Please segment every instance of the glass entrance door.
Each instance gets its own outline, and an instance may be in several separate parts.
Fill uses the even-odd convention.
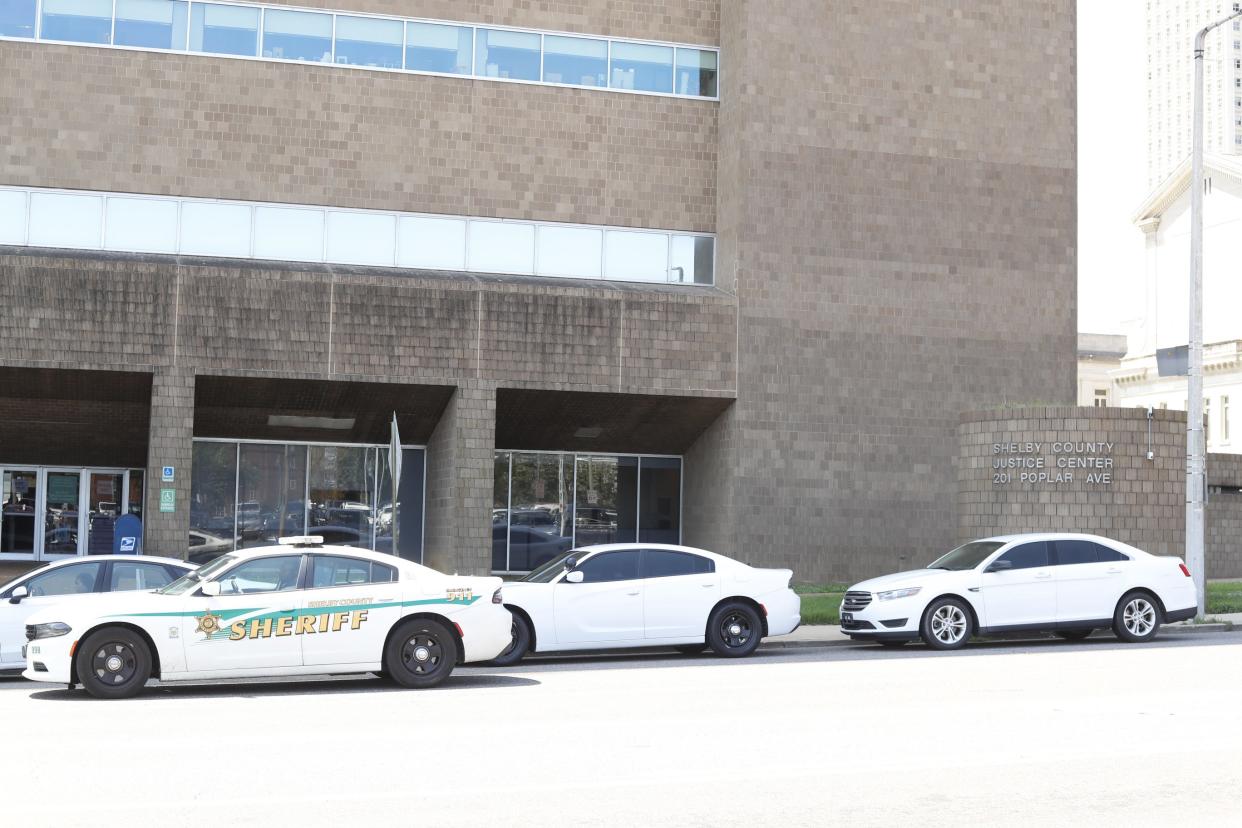
[[[39,490],[37,469],[2,468],[0,472],[0,555],[35,555],[37,500]]]
[[[110,471],[99,471],[91,470],[88,475],[87,498],[87,554],[111,554],[113,547],[115,522],[124,507],[124,472],[120,470]]]
[[[81,490],[82,473],[78,471],[46,470],[44,474],[44,532],[42,550],[44,558],[78,554],[81,525]]]

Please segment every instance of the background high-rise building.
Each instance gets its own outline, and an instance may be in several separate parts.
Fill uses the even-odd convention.
[[[1148,187],[1155,188],[1190,155],[1193,74],[1193,39],[1202,27],[1223,17],[1238,6],[1236,0],[1146,0],[1146,14],[1148,139]],[[1242,23],[1235,21],[1209,34],[1205,56],[1205,151],[1222,154],[1242,154]]]

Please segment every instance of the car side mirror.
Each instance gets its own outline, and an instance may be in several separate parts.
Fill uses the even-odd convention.
[[[25,585],[14,588],[9,597],[9,603],[14,604],[18,604],[25,598],[29,596],[29,590]]]
[[[985,569],[985,573],[989,573],[1005,571],[1012,569],[1012,561],[1004,560],[996,560]]]
[[[566,558],[563,565],[564,570],[569,571],[574,569],[577,565],[577,560],[575,556],[571,556]]]
[[[213,597],[219,596],[221,592],[221,584],[217,581],[209,581],[202,584],[200,588],[204,596]]]
[[[584,573],[580,570],[571,570],[565,577],[565,581],[568,583],[582,583],[584,580]]]

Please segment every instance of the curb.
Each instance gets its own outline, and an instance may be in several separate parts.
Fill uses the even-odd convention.
[[[1169,625],[1162,625],[1157,638],[1165,634],[1178,635],[1189,635],[1230,632],[1242,630],[1242,625],[1238,625],[1233,622],[1227,622],[1199,624],[1184,624],[1180,622]],[[799,641],[764,640],[758,649],[788,649],[821,648],[849,645],[864,645],[870,642],[855,641],[847,637],[842,639],[834,639]],[[1012,638],[977,637],[975,641],[1008,641],[1039,640],[1047,636],[1025,638],[1017,635]]]

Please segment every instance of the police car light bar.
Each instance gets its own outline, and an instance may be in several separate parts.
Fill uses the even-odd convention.
[[[282,537],[277,540],[280,545],[300,546],[317,545],[322,545],[324,541],[322,536],[291,536],[289,537]]]

